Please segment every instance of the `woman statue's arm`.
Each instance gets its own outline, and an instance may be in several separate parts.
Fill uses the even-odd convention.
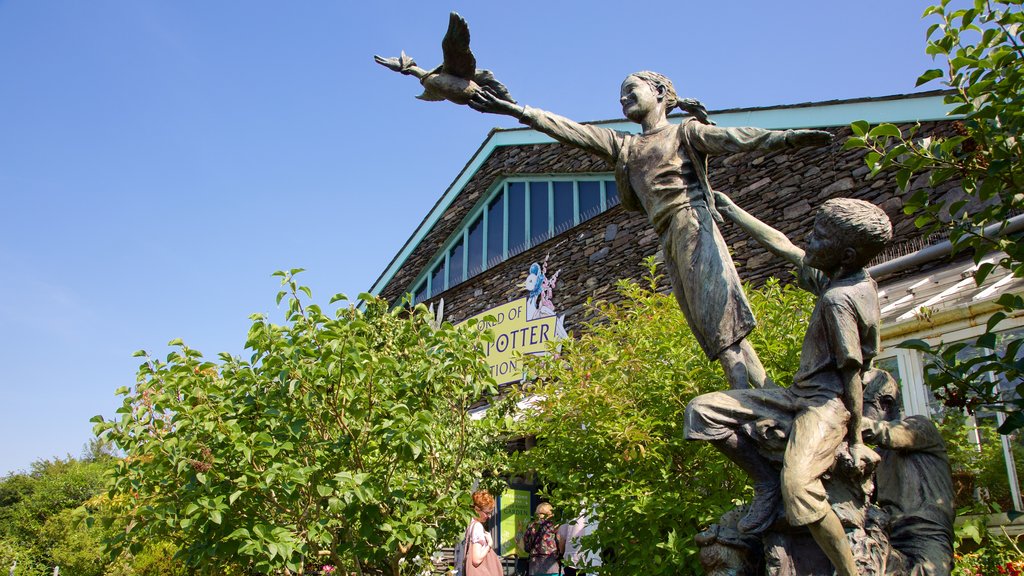
[[[570,119],[542,110],[513,103],[503,99],[485,89],[479,89],[469,102],[469,106],[480,112],[512,116],[522,123],[552,137],[562,143],[585,150],[601,157],[610,163],[614,163],[623,138],[621,134],[612,130],[578,123]]]
[[[785,148],[814,147],[825,146],[832,141],[832,134],[826,131],[816,130],[770,130],[754,127],[733,127],[725,128],[693,121],[688,121],[684,127],[687,138],[697,150],[709,154],[723,154],[761,149],[770,150]]]

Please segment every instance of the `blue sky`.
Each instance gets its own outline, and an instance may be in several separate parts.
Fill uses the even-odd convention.
[[[469,22],[479,67],[491,68],[519,101],[583,120],[618,118],[618,83],[632,70],[653,69],[672,77],[681,95],[699,98],[711,109],[782,104],[914,92],[915,78],[932,64],[924,54],[925,2],[892,0],[679,2],[409,2],[142,0],[0,0],[0,268],[5,276],[0,289],[0,473],[24,469],[34,460],[79,453],[91,436],[90,416],[114,414],[116,387],[134,384],[138,348],[164,356],[168,340],[179,337],[211,358],[221,351],[241,354],[251,312],[279,315],[273,270],[304,266],[304,280],[323,304],[337,291],[353,296],[368,289],[494,126],[513,127],[515,122],[453,105],[418,101],[417,83],[374,64],[372,54],[395,56],[402,49],[425,67],[437,65],[449,10],[458,10]]]

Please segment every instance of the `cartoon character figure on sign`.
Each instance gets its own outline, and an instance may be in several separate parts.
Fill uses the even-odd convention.
[[[560,270],[556,271],[549,279],[547,275],[547,267],[548,257],[546,256],[543,264],[533,263],[530,267],[528,275],[522,286],[528,293],[526,307],[526,320],[534,320],[547,317],[556,316],[556,311],[553,304],[553,291],[556,285]],[[564,328],[564,316],[557,316],[556,320],[555,335],[556,339],[568,336]]]

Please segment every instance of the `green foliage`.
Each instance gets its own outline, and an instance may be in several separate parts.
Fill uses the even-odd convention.
[[[1002,446],[994,418],[971,418],[961,411],[949,409],[937,421],[938,427],[944,439],[957,492],[957,506],[959,515],[996,512],[1012,509],[1012,498]],[[1015,462],[1024,462],[1024,447],[1018,442],[1011,442]],[[973,493],[975,488],[984,489],[978,494]]]
[[[104,576],[185,576],[192,573],[177,557],[178,548],[164,539],[163,541],[148,542],[141,551],[134,555],[126,554],[121,554],[105,568]],[[221,573],[225,576],[239,573],[237,572],[225,571]]]
[[[18,574],[49,574],[55,565],[71,566],[74,574],[101,574],[104,563],[99,535],[74,521],[75,512],[104,487],[104,473],[107,463],[105,459],[81,460],[70,457],[66,459],[43,460],[33,463],[29,472],[9,475],[0,481],[0,567],[7,568],[15,561],[19,562]]]
[[[85,457],[36,461],[27,473],[12,474],[0,480],[0,570],[6,571],[17,561],[17,576],[50,576],[55,566],[60,566],[61,573],[79,576],[177,576],[184,573],[179,562],[173,561],[174,551],[167,542],[149,541],[139,556],[120,555],[112,559],[102,543],[124,528],[124,524],[116,522],[115,508],[104,495],[106,488],[105,477],[114,460],[100,443],[93,442]],[[160,570],[147,570],[151,565],[160,565]],[[85,521],[89,517],[102,520],[98,522]]]
[[[656,292],[658,280],[652,258],[647,260],[649,275],[645,284],[619,282],[622,303],[591,302],[595,315],[578,339],[562,340],[560,355],[534,358],[527,363],[537,382],[529,392],[540,397],[535,409],[517,423],[519,434],[537,436],[537,447],[514,456],[513,470],[537,472],[540,478],[550,483],[545,494],[566,519],[591,507],[600,527],[583,544],[593,550],[614,550],[614,555],[604,554],[604,571],[613,575],[694,573],[700,571],[693,535],[717,519],[746,489],[746,476],[706,443],[684,441],[684,410],[688,401],[699,394],[729,387],[718,363],[708,360],[691,333],[673,296]],[[812,296],[773,280],[760,289],[747,291],[760,325],[751,338],[771,377],[787,384],[797,367],[800,346],[812,305]]]
[[[466,411],[477,398],[496,392],[474,327],[432,326],[425,307],[390,310],[386,302],[362,294],[364,308],[340,308],[332,318],[314,304],[302,301],[311,291],[295,282],[296,270],[274,273],[283,280],[278,302],[287,299],[286,323],[279,326],[256,314],[245,344],[252,354],[248,360],[221,354],[219,363],[210,361],[177,339],[169,344],[177,348],[162,361],[145,355],[135,387],[118,391],[125,397],[117,420],[97,419],[96,432],[126,454],[113,468],[109,497],[121,506],[130,522],[114,544],[136,553],[153,538],[173,541],[190,570],[215,573],[241,569],[263,573],[285,569],[297,571],[326,562],[352,572],[397,574],[410,572],[405,557],[428,556],[440,543],[454,541],[469,513],[467,490],[478,477],[500,463],[485,429],[470,421]]]
[[[999,236],[1009,218],[1024,211],[1024,110],[1024,52],[1021,36],[1024,19],[1019,0],[973,0],[970,8],[953,10],[948,0],[927,9],[923,15],[939,20],[929,27],[926,52],[944,62],[946,66],[927,71],[918,80],[918,85],[937,80],[952,90],[945,103],[954,105],[949,115],[963,118],[955,123],[955,136],[918,138],[916,126],[906,131],[888,123],[870,128],[865,121],[852,124],[853,135],[844,147],[864,149],[871,176],[882,170],[895,170],[899,188],[910,193],[904,203],[906,213],[916,215],[915,223],[927,233],[947,233],[955,253],[971,251],[978,266],[975,277],[979,286],[997,265],[1007,268],[1015,277],[1024,277],[1024,247],[1018,235]],[[998,303],[1004,308],[989,319],[986,332],[974,345],[991,352],[968,360],[960,360],[944,346],[931,347],[919,340],[908,344],[934,356],[925,367],[928,383],[949,406],[973,409],[985,405],[1005,410],[1009,416],[1000,431],[1006,433],[1024,426],[1024,359],[1021,336],[997,350],[995,326],[1010,313],[1024,310],[1024,297],[1006,294]],[[965,194],[956,197],[934,194],[934,187],[957,179]],[[1000,378],[1017,384],[1016,395],[1003,395],[995,384]],[[911,185],[918,179],[927,179],[927,185]],[[992,253],[1001,254],[990,262],[983,261]]]
[[[1019,547],[1022,542],[1021,536],[1012,537],[1001,528],[1001,533],[995,533],[987,528],[984,516],[971,516],[957,526],[955,535],[953,576],[1003,575],[1012,576],[1020,576],[1024,571],[1024,554]]]
[[[6,570],[15,565],[19,576],[23,574],[29,575],[46,574],[46,564],[39,564],[36,554],[29,545],[4,537],[0,539],[0,570]]]

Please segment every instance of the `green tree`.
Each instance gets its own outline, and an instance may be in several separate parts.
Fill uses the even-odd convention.
[[[622,297],[621,303],[592,303],[593,319],[587,323],[580,338],[562,341],[559,355],[531,359],[529,367],[537,382],[529,392],[538,396],[534,406],[517,425],[520,434],[538,438],[536,448],[514,455],[513,470],[535,471],[546,486],[545,493],[565,520],[582,510],[590,510],[600,526],[584,545],[593,550],[614,551],[604,554],[604,571],[612,575],[700,573],[693,536],[713,522],[748,490],[746,476],[706,442],[688,442],[683,437],[685,405],[696,395],[729,387],[719,365],[706,359],[673,297],[657,290],[659,279],[651,259],[646,283],[620,282],[617,288]],[[773,280],[760,288],[747,291],[760,324],[751,337],[772,379],[788,385],[797,367],[801,342],[813,302],[812,295]]]
[[[101,542],[111,533],[109,528],[89,525],[81,521],[90,509],[98,515],[97,496],[105,490],[105,474],[113,458],[94,448],[86,457],[36,461],[28,472],[9,475],[0,481],[0,568],[7,569],[14,561],[18,562],[17,575],[51,574],[54,566],[60,566],[65,573],[87,576],[104,574],[110,560]]]
[[[846,148],[864,148],[871,175],[883,170],[895,170],[900,189],[913,192],[905,199],[905,212],[916,215],[915,223],[926,232],[948,235],[954,253],[971,252],[978,266],[974,276],[979,286],[997,266],[1006,268],[1017,278],[1024,276],[1024,248],[1018,235],[1001,235],[1010,218],[1024,211],[1024,94],[1024,51],[1021,34],[1024,21],[1020,0],[974,0],[969,8],[955,9],[945,0],[926,9],[923,16],[939,20],[928,28],[926,52],[941,61],[945,67],[929,70],[918,78],[918,85],[938,80],[952,91],[944,100],[953,106],[949,116],[959,118],[954,124],[955,135],[918,138],[918,125],[905,130],[888,123],[872,127],[865,122],[854,123]],[[1010,314],[1024,310],[1024,296],[1009,293],[998,300],[1003,309],[993,313],[987,323],[987,331],[971,345],[989,352],[964,358],[959,353],[966,344],[933,347],[922,341],[911,341],[904,345],[929,353],[925,380],[948,406],[973,410],[981,406],[997,407],[1009,415],[999,432],[1008,433],[1024,425],[1024,359],[1020,334],[1001,343],[996,333],[997,325]],[[957,179],[964,194],[938,195],[932,191],[937,185]],[[1013,384],[1015,395],[1001,392],[999,382]],[[913,183],[923,178],[928,184],[916,189]],[[995,253],[995,262],[982,262]]]
[[[168,538],[180,547],[180,555],[194,571],[216,573],[232,568],[265,573],[286,569],[295,572],[327,563],[358,573],[410,574],[416,556],[427,557],[443,542],[454,542],[469,516],[468,488],[499,461],[488,431],[469,419],[467,411],[473,402],[496,391],[474,326],[433,325],[425,307],[390,309],[386,302],[363,294],[364,308],[342,307],[332,317],[310,302],[311,291],[295,282],[296,271],[275,273],[283,279],[278,301],[288,298],[285,324],[275,325],[262,315],[254,315],[246,346],[252,353],[248,360],[221,354],[219,363],[208,361],[178,340],[170,343],[178,348],[163,361],[146,356],[134,388],[118,391],[125,397],[118,420],[97,419],[96,432],[126,454],[114,467],[110,497],[122,502],[130,518],[121,543],[134,552],[150,538]]]

